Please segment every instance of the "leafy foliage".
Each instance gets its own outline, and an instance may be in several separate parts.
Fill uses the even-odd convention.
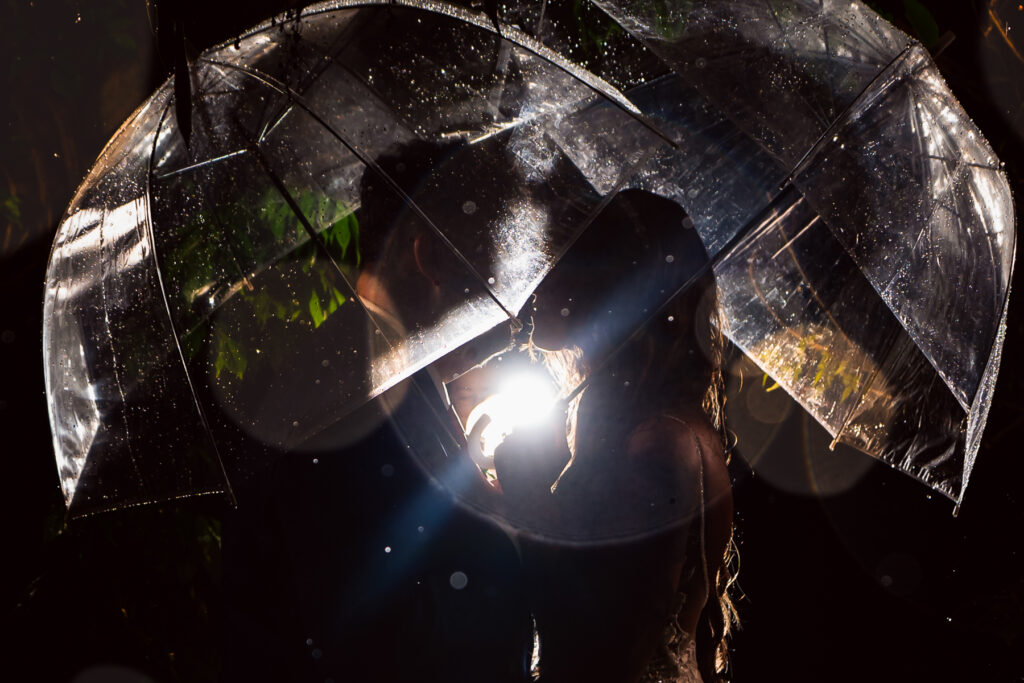
[[[164,262],[169,278],[180,297],[173,303],[183,320],[197,320],[182,337],[183,350],[191,360],[208,344],[216,377],[225,372],[242,380],[256,353],[251,343],[234,335],[229,325],[209,325],[210,317],[231,299],[233,307],[243,306],[263,330],[273,321],[319,328],[347,302],[341,271],[352,271],[361,265],[358,218],[347,206],[320,194],[305,191],[294,197],[304,219],[315,228],[327,225],[312,239],[299,218],[274,189],[262,195],[223,203],[208,211],[200,212],[179,233],[185,237]],[[302,278],[288,277],[288,287],[268,285],[285,270],[296,267]]]

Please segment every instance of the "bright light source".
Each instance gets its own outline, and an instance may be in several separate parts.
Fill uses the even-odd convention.
[[[541,425],[550,414],[556,399],[554,387],[550,379],[538,371],[520,371],[501,382],[498,393],[486,398],[471,411],[466,421],[467,432],[471,434],[482,416],[488,415],[492,420],[483,430],[480,437],[481,455],[488,460],[493,457],[495,450],[509,434],[515,430]],[[478,462],[482,469],[488,470],[492,465],[488,462]]]

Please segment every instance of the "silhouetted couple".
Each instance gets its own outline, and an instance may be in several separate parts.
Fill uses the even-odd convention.
[[[532,309],[519,313],[531,335],[520,334],[515,343],[551,373],[565,398],[584,380],[586,385],[545,428],[513,433],[496,449],[490,478],[474,462],[445,384],[472,379],[468,371],[514,344],[509,326],[502,326],[421,369],[352,418],[375,426],[354,443],[326,432],[313,445],[319,457],[290,454],[237,490],[239,508],[226,519],[224,542],[229,646],[225,675],[231,680],[525,681],[538,676],[546,682],[710,679],[727,621],[721,608],[723,557],[731,536],[731,496],[721,436],[721,333],[716,324],[714,277],[708,272],[662,308],[664,302],[706,264],[706,254],[683,210],[669,200],[641,191],[624,191],[609,202],[539,286]],[[427,147],[383,158],[364,176],[360,220],[364,260],[356,291],[378,331],[372,336],[415,340],[444,333],[455,307],[476,284],[469,274],[452,274],[450,246],[435,233],[439,222],[455,235],[458,222],[502,212],[508,176],[474,173],[472,164],[443,165],[449,150]],[[380,351],[392,360],[416,356],[416,348],[391,345]],[[457,188],[473,183],[473,212],[467,212]],[[395,199],[396,183],[420,210]]]

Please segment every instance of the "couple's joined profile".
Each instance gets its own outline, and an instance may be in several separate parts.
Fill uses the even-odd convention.
[[[469,446],[453,417],[447,391],[455,397],[455,414],[466,417],[459,384],[472,381],[471,369],[512,345],[506,326],[450,353],[377,401],[377,427],[358,441],[322,451],[318,466],[289,455],[236,492],[240,507],[225,520],[224,549],[229,679],[429,681],[564,681],[713,680],[729,618],[723,557],[731,537],[731,496],[721,434],[720,333],[714,323],[714,279],[706,274],[645,324],[653,311],[707,260],[702,245],[677,204],[649,193],[629,190],[614,196],[536,291],[530,353],[561,380],[564,396],[584,376],[588,383],[561,416],[539,432],[512,432],[493,454],[495,481],[490,484],[467,454]],[[464,205],[437,190],[473,184],[476,221],[501,212],[509,183],[508,170],[482,174],[475,164],[501,170],[501,160],[485,150],[472,163],[450,164],[430,181],[425,180],[453,151],[424,143],[384,156],[364,176],[359,220],[365,261],[356,290],[367,310],[409,332],[430,329],[474,282],[463,274],[446,272],[453,259],[422,219],[399,201],[382,172],[446,229],[467,219]],[[531,666],[535,637],[540,646],[539,666]]]

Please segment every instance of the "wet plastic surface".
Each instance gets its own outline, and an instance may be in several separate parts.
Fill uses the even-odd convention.
[[[279,449],[294,449],[432,362],[519,314],[539,282],[618,190],[635,187],[670,198],[686,210],[712,259],[730,337],[837,438],[897,467],[959,501],[975,458],[998,368],[1014,248],[1012,204],[998,160],[943,83],[925,51],[858,3],[716,3],[713,10],[682,4],[664,16],[640,12],[648,3],[596,2],[657,58],[615,80],[630,87],[623,93],[511,26],[497,33],[487,17],[436,3],[352,3],[317,5],[286,21],[269,23],[200,56],[193,68],[193,132],[187,148],[174,120],[173,83],[167,82],[115,136],[74,198],[55,240],[47,277],[44,346],[51,425],[64,494],[73,514],[230,489],[229,474],[243,468],[217,444],[220,423]],[[441,151],[427,173],[405,172],[393,156],[419,142]],[[384,306],[364,289],[371,275],[395,295]],[[422,252],[431,254],[439,275],[417,269]],[[540,39],[559,49],[561,33],[541,30]]]

